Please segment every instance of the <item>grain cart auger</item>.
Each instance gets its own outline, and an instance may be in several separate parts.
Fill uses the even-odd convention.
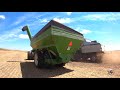
[[[74,53],[80,48],[80,44],[83,42],[84,38],[82,34],[68,27],[53,20],[52,20],[47,24],[33,37],[32,38],[28,27],[29,26],[24,26],[22,29],[22,31],[27,31],[28,37],[29,35],[30,43],[30,44],[32,48],[31,52],[28,52],[28,59],[34,59],[35,66],[37,67],[56,66],[54,65],[62,66],[66,65],[64,64],[72,60]]]

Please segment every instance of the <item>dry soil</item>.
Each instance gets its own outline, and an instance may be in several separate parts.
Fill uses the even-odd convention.
[[[67,63],[64,67],[58,68],[54,68],[50,69],[40,68],[41,69],[36,68],[33,62],[33,60],[25,60],[27,57],[27,53],[23,51],[5,50],[0,50],[0,78],[119,78],[120,76],[120,61],[119,57],[120,55],[120,51],[116,51],[106,52],[105,53],[102,58],[103,62],[104,63],[92,63],[78,62],[80,61],[74,62],[76,61]],[[112,69],[113,73],[111,74],[108,73],[108,69],[109,70]]]

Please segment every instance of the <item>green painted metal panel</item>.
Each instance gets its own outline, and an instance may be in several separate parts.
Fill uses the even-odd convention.
[[[71,58],[72,58],[76,51],[77,50],[80,48],[80,44],[83,42],[84,38],[82,35],[77,34],[73,34],[69,32],[65,32],[62,28],[60,28],[53,26],[52,29],[52,34],[53,36],[52,37],[58,52],[60,57],[62,58],[62,62],[67,63],[65,62],[69,62]],[[72,42],[72,46],[70,48],[69,43]]]
[[[57,56],[57,58],[55,59],[45,59],[45,63],[53,65],[62,63],[66,63],[70,61],[70,60],[73,56],[76,51],[80,48],[80,44],[83,42],[84,38],[82,34],[76,33],[75,30],[73,34],[72,31],[70,33],[69,31],[59,27],[52,25],[50,26],[39,35],[39,32],[38,35],[36,37],[31,39],[31,45],[30,43],[31,47],[35,50],[38,49],[40,50],[44,48],[45,48],[54,52]],[[70,42],[72,42],[71,46],[70,44],[69,46]],[[28,34],[29,36],[29,33]]]
[[[48,28],[46,31],[37,37],[31,40],[31,47],[35,49],[40,49],[52,46],[54,46],[54,41],[53,43],[51,32],[51,28]]]
[[[64,29],[56,27],[57,26],[52,26],[50,27],[43,33],[37,37],[31,40],[31,47],[34,49],[39,49],[46,48],[53,51],[55,54],[56,52],[57,58],[58,59],[47,59],[44,61],[48,64],[55,65],[55,64],[66,63],[70,61],[70,60],[73,56],[77,49],[78,50],[80,48],[80,44],[82,43],[84,38],[83,36],[79,34],[75,34],[68,32],[67,33]],[[69,43],[72,42],[72,46],[70,48]]]

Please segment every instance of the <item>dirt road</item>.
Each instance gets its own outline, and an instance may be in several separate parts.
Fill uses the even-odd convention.
[[[120,76],[120,64],[99,64],[91,63],[75,62],[70,62],[66,64],[63,68],[44,69],[39,69],[35,67],[33,61],[31,60],[24,60],[27,58],[27,54],[26,52],[18,51],[10,51],[0,50],[0,78],[117,78],[115,77],[119,78]],[[109,69],[113,69],[113,74],[108,74],[108,71]]]

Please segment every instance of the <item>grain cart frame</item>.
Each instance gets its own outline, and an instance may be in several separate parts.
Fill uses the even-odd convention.
[[[52,66],[56,65],[63,66],[72,59],[75,52],[80,49],[80,44],[82,43],[84,39],[83,34],[80,33],[76,31],[75,30],[68,27],[53,20],[52,20],[47,24],[33,37],[31,37],[31,34],[29,29],[28,26],[24,26],[22,29],[22,31],[27,31],[28,37],[29,35],[30,43],[31,47],[33,48],[32,50],[28,52],[28,59],[34,59],[34,63],[36,67],[45,67]]]

